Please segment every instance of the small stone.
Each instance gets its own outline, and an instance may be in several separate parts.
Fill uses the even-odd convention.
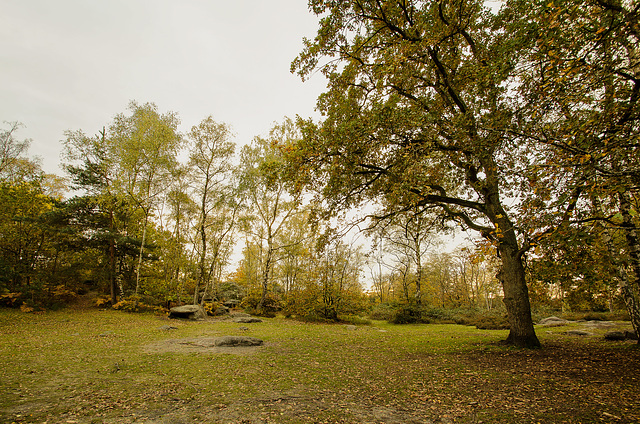
[[[345,325],[345,327],[346,329],[351,331],[355,331],[357,330],[357,326],[353,325]]]
[[[176,330],[179,328],[177,327],[176,327],[168,325],[164,325],[160,327],[159,326],[159,330],[169,331],[170,330]]]

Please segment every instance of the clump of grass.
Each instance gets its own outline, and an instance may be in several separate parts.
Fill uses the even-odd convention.
[[[353,315],[346,315],[348,316],[343,316],[339,317],[339,320],[344,323],[352,324],[353,325],[372,325],[372,321],[368,319],[359,316]]]
[[[560,314],[564,319],[576,321],[581,321],[579,320],[588,321],[629,321],[630,317],[626,311],[600,312],[587,311],[585,312],[567,312]]]
[[[394,315],[397,308],[397,305],[386,303],[381,303],[375,305],[371,310],[369,314],[369,318],[373,320],[386,321],[391,321]]]
[[[406,304],[398,307],[391,318],[390,322],[394,324],[411,324],[420,323],[427,324],[431,322],[425,313],[424,308],[419,305],[411,304]]]

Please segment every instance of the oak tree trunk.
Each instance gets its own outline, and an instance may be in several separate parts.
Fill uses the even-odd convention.
[[[518,251],[517,246],[511,246],[506,242],[501,242],[498,249],[502,262],[501,267],[497,276],[502,285],[504,293],[504,303],[507,311],[510,331],[505,343],[516,346],[528,348],[535,348],[540,347],[540,343],[535,333],[531,312],[528,290],[525,278],[525,272],[521,256]]]

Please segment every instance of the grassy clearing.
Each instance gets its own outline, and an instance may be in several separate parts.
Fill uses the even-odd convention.
[[[545,348],[533,351],[512,349],[498,344],[507,333],[456,325],[390,325],[379,321],[353,330],[344,325],[308,324],[277,318],[246,325],[226,321],[182,322],[148,314],[129,314],[117,311],[71,310],[28,315],[13,310],[0,310],[0,422],[157,423],[205,422],[210,423],[337,423],[433,423],[446,422],[477,423],[524,422],[541,423],[640,422],[640,350],[631,342],[605,343],[598,337],[582,338],[566,336],[563,332],[578,325],[537,330]],[[235,354],[148,349],[169,340],[212,337],[226,335],[247,335],[263,339],[267,344],[252,353]],[[175,330],[160,330],[163,325],[176,326]]]

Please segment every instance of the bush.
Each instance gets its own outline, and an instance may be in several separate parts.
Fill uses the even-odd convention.
[[[423,315],[433,322],[444,324],[459,323],[460,315],[460,310],[455,310],[439,308],[431,308],[425,308],[423,311]]]
[[[468,325],[473,325],[479,329],[485,329],[494,330],[509,329],[510,325],[507,320],[506,316],[487,315],[480,315],[471,320]]]
[[[0,295],[0,306],[15,307],[17,306],[22,295],[20,294],[22,293],[8,293]]]
[[[221,302],[205,302],[203,306],[207,315],[212,316],[214,316],[217,309],[223,306]]]
[[[342,316],[338,318],[342,322],[354,325],[370,325],[372,324],[371,320],[366,319],[358,316],[352,315],[348,315],[346,316]]]
[[[53,296],[54,302],[61,302],[67,304],[71,302],[72,300],[76,299],[78,295],[76,291],[70,289],[64,285],[57,285],[54,289],[52,294]]]
[[[267,292],[261,311],[258,311],[258,307],[262,293],[260,288],[256,290],[252,290],[243,300],[240,305],[244,309],[253,314],[265,317],[275,317],[275,312],[281,309],[280,303],[273,293]]]
[[[394,324],[401,324],[424,323],[429,323],[431,322],[428,317],[424,314],[424,310],[421,306],[413,304],[408,304],[404,305],[401,305],[395,312],[390,322]]]
[[[573,320],[577,321],[581,320],[590,321],[628,321],[631,319],[626,311],[616,311],[612,312],[568,312],[561,314],[562,318],[569,320]]]
[[[397,308],[397,305],[390,304],[386,303],[382,303],[374,306],[369,314],[369,319],[376,320],[380,320],[391,321],[394,315]]]
[[[97,308],[106,308],[111,305],[111,298],[107,296],[102,295],[97,297],[96,296],[95,303],[94,303]]]
[[[312,311],[311,312],[301,315],[296,315],[295,318],[296,320],[309,323],[327,323],[334,322]]]
[[[117,303],[111,306],[114,309],[129,312],[166,312],[166,309],[162,307],[150,305],[141,301],[140,297],[134,296],[129,296],[131,297],[124,298]]]

